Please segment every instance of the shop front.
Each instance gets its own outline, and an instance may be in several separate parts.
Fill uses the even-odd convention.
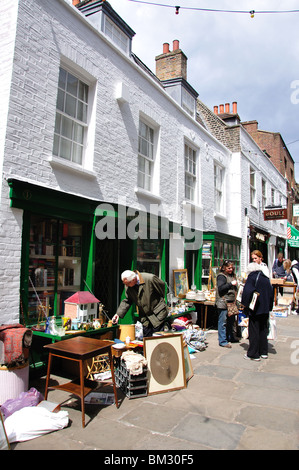
[[[225,260],[229,260],[234,263],[236,275],[240,275],[240,270],[241,240],[240,238],[216,232],[206,232],[203,236],[203,243],[201,255],[201,287],[204,291],[211,287],[215,287],[215,275]]]
[[[9,182],[10,190],[10,205],[23,210],[23,222],[20,285],[20,322],[29,326],[42,322],[49,316],[62,319],[64,315],[64,301],[79,291],[90,291],[101,303],[108,317],[112,318],[124,293],[123,285],[120,279],[121,272],[127,269],[134,269],[153,273],[169,283],[168,253],[169,241],[162,234],[164,221],[160,218],[153,219],[149,214],[143,214],[139,217],[131,215],[133,211],[126,208],[86,199],[17,180],[11,178]],[[126,316],[125,323],[135,320],[135,312],[133,311]]]
[[[259,250],[262,254],[263,256],[263,260],[267,265],[269,261],[270,261],[268,255],[268,244],[270,236],[270,235],[267,231],[263,230],[260,228],[253,225],[250,225],[249,230],[249,250],[248,263],[252,262],[251,261],[250,253],[255,250]]]

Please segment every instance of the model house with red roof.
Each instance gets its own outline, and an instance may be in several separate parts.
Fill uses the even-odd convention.
[[[74,319],[78,319],[80,323],[91,322],[97,317],[97,306],[100,302],[94,295],[87,291],[78,291],[69,298],[65,300],[65,309],[64,316],[68,318]]]

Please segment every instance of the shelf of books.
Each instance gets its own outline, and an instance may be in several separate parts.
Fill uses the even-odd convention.
[[[30,230],[29,253],[29,281],[28,304],[28,319],[31,320],[47,315],[62,315],[64,308],[64,300],[80,289],[81,279],[81,262],[82,226],[79,224],[63,221],[56,219],[46,219],[40,216],[32,216]]]

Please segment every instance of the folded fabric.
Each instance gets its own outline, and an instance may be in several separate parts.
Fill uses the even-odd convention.
[[[1,352],[1,356],[0,360],[1,364],[10,367],[24,362],[24,348],[30,348],[32,341],[32,331],[22,325],[18,324],[13,324],[9,325],[0,325],[0,340],[2,343],[0,350]]]
[[[142,354],[135,353],[132,351],[127,351],[122,354],[121,358],[125,361],[126,367],[130,372],[133,375],[138,375],[142,373],[143,371],[143,366],[147,366],[147,361],[144,356],[140,355]]]

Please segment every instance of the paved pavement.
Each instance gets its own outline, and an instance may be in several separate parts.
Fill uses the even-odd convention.
[[[12,444],[13,450],[104,450],[108,459],[121,455],[134,455],[134,450],[180,453],[195,455],[200,450],[298,450],[299,446],[299,315],[291,315],[286,318],[277,318],[278,336],[276,341],[270,341],[269,358],[258,362],[243,359],[249,341],[244,340],[233,344],[231,349],[218,347],[217,333],[214,329],[207,333],[207,349],[197,353],[192,361],[194,375],[189,381],[186,389],[139,398],[129,399],[119,391],[121,402],[118,410],[114,405],[104,406],[86,405],[86,428],[81,428],[81,416],[79,400],[55,389],[49,392],[48,400],[56,402],[65,401],[62,409],[68,411],[71,424],[66,428],[29,441]],[[29,384],[44,392],[45,376]],[[50,376],[61,383],[62,377]],[[130,453],[116,453],[125,450]]]

